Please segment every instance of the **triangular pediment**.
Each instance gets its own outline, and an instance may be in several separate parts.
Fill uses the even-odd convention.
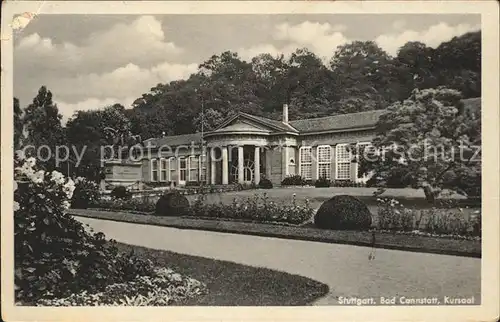
[[[268,125],[258,121],[259,120],[254,120],[249,117],[245,115],[236,115],[227,120],[220,125],[214,132],[226,132],[230,131],[239,132],[266,132],[268,133],[277,130]]]

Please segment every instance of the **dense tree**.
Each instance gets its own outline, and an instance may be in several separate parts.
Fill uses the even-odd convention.
[[[381,108],[396,100],[397,94],[397,84],[396,80],[397,72],[396,67],[391,57],[373,41],[355,41],[338,47],[331,60],[330,64],[334,77],[334,84],[338,90],[339,102],[345,99],[357,98],[366,102],[366,109]],[[343,109],[340,103],[335,104],[337,109]]]
[[[415,88],[422,89],[429,88],[433,88],[438,85],[438,80],[435,74],[434,60],[435,50],[420,42],[408,42],[399,49],[396,57],[395,58],[395,63],[398,69],[398,79],[401,85],[398,99],[404,99],[408,97]]]
[[[19,99],[14,97],[13,104],[13,114],[14,142],[14,149],[16,150],[21,147],[23,138],[23,129],[24,129],[22,117],[22,110],[20,107],[19,103]]]
[[[481,132],[480,113],[474,109],[466,108],[458,91],[446,88],[415,90],[407,100],[395,103],[389,107],[387,113],[382,116],[377,124],[376,135],[372,142],[378,155],[369,150],[361,154],[360,163],[361,174],[372,172],[377,183],[382,186],[386,186],[388,178],[392,177],[394,173],[407,173],[403,181],[408,182],[411,187],[423,189],[429,202],[433,202],[435,198],[444,189],[449,189],[466,194],[470,193],[473,187],[480,187],[481,159],[479,151],[481,143]]]
[[[67,139],[69,144],[75,146],[79,154],[84,151],[83,158],[77,168],[72,167],[71,172],[75,175],[81,175],[93,180],[98,181],[101,177],[101,158],[107,158],[112,155],[101,155],[101,147],[109,146],[113,146],[113,149],[107,148],[103,151],[110,154],[114,152],[117,157],[119,146],[127,145],[130,134],[131,126],[129,119],[125,116],[123,107],[115,104],[101,110],[79,111],[67,122]],[[76,160],[72,158],[72,165]]]
[[[31,150],[26,152],[30,154],[37,153],[40,160],[45,160],[44,165],[47,170],[51,170],[56,168],[55,151],[57,146],[63,144],[64,140],[64,131],[61,122],[62,115],[60,114],[56,105],[52,100],[52,93],[43,85],[39,90],[37,95],[32,102],[25,110],[23,121],[24,127],[27,133],[26,140],[26,145],[32,145],[38,152]]]
[[[435,64],[435,73],[438,78],[438,83],[446,85],[461,92],[466,97],[477,97],[481,95],[481,31],[463,34],[461,37],[455,37],[451,40],[443,43],[436,48],[434,56]]]
[[[212,108],[209,108],[200,113],[195,119],[194,122],[197,132],[204,132],[211,131],[217,128],[229,115],[224,115],[220,112]]]
[[[395,57],[390,56],[372,41],[354,41],[338,47],[327,66],[316,55],[305,48],[297,49],[288,59],[282,55],[260,54],[248,62],[240,58],[237,53],[228,51],[212,56],[200,65],[197,73],[191,75],[188,79],[159,84],[134,102],[134,108],[126,113],[132,122],[133,132],[146,138],[159,136],[164,132],[168,135],[189,133],[201,130],[201,106],[211,115],[220,114],[224,116],[241,111],[280,120],[282,104],[289,103],[289,119],[307,118],[385,108],[394,102],[406,99],[414,89],[428,89],[444,85],[462,92],[464,98],[480,96],[480,32],[458,36],[434,49],[419,42],[409,42],[402,46]],[[207,128],[211,128],[210,121],[207,117]],[[213,122],[219,122],[215,116]]]

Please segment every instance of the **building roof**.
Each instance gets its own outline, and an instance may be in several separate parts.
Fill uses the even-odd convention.
[[[193,133],[191,134],[185,134],[181,135],[169,136],[148,139],[144,141],[146,147],[150,141],[152,147],[168,146],[190,145],[191,142],[200,143],[202,138],[201,133]]]
[[[372,111],[368,111],[355,113],[343,114],[325,117],[290,121],[290,125],[299,131],[300,134],[305,133],[342,130],[370,127],[375,126],[379,118],[387,110],[374,110]]]
[[[297,129],[289,125],[284,123],[281,121],[271,119],[246,113],[240,112],[241,115],[244,115],[248,117],[253,118],[263,123],[279,129],[283,131],[286,131],[297,132]]]

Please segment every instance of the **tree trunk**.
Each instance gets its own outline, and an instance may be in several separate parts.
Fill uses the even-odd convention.
[[[431,186],[427,185],[428,186],[424,186],[423,188],[426,199],[430,204],[434,204],[435,202],[435,194]]]

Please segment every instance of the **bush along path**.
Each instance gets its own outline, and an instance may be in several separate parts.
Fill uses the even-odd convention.
[[[78,196],[73,196],[74,192],[83,193],[88,187],[84,180],[77,180],[75,190],[75,182],[56,171],[47,172],[37,167],[35,158],[30,158],[25,161],[15,159],[14,206],[15,238],[15,300],[18,305],[45,305],[58,306],[81,305],[169,305],[175,302],[199,296],[206,292],[206,287],[202,282],[179,274],[166,267],[159,267],[149,260],[136,257],[133,253],[120,252],[114,242],[108,242],[102,232],[94,233],[67,213],[71,200],[78,200]]]

